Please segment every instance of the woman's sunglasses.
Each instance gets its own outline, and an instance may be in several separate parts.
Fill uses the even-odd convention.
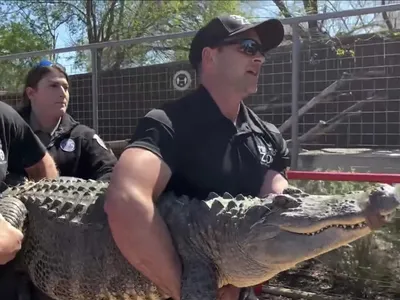
[[[258,52],[265,57],[266,53],[262,50],[262,45],[256,41],[252,39],[248,38],[243,38],[241,39],[234,39],[226,40],[218,44],[218,46],[231,45],[239,45],[239,50],[244,53],[250,56],[255,56]]]

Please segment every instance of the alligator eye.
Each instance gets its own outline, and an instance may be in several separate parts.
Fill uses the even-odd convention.
[[[274,205],[278,206],[285,209],[298,207],[300,204],[299,200],[289,195],[279,194],[280,195],[276,195],[273,200]]]

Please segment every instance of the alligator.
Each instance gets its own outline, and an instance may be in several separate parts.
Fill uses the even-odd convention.
[[[168,227],[182,262],[182,277],[181,300],[215,300],[218,287],[231,284],[241,288],[261,284],[281,272],[295,266],[299,263],[352,242],[370,233],[364,214],[366,206],[375,213],[388,217],[394,214],[399,204],[399,188],[384,184],[370,191],[341,195],[311,195],[291,186],[282,194],[270,194],[263,198],[236,195],[211,193],[207,199],[192,199],[186,196],[177,196],[169,192],[160,196],[157,207]],[[14,187],[10,187],[1,194],[0,212],[6,220],[25,234],[19,257],[34,285],[54,300],[103,300],[126,299],[131,300],[150,299],[159,300],[169,298],[161,290],[129,264],[115,244],[103,208],[108,182],[68,178],[61,178],[53,180],[28,181]]]

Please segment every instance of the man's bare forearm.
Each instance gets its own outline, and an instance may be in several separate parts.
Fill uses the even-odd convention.
[[[130,202],[120,202],[119,208],[114,207],[108,209],[106,204],[106,211],[109,217],[109,223],[115,241],[121,252],[131,264],[169,296],[176,300],[180,299],[181,264],[179,258],[176,253],[167,227],[150,200],[145,201],[136,200],[134,203]],[[115,197],[115,194],[108,196]]]
[[[264,181],[259,193],[259,197],[264,197],[271,193],[282,193],[288,186],[288,181],[279,173],[273,170],[268,170],[264,177]]]
[[[59,175],[56,165],[53,159],[50,155],[49,153],[46,153],[44,157],[39,162],[32,166],[28,168],[26,168],[26,171],[30,180],[32,180],[36,181],[45,178],[53,179],[58,177]]]

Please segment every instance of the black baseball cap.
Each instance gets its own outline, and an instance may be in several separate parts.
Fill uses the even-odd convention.
[[[234,15],[225,15],[214,18],[198,31],[192,41],[189,54],[189,61],[195,69],[202,59],[202,52],[205,47],[212,47],[223,41],[227,38],[241,33],[250,29],[254,29],[257,33],[260,39],[264,53],[278,46],[282,41],[284,37],[284,28],[281,22],[277,19],[270,19],[263,22],[252,24],[243,17]]]

